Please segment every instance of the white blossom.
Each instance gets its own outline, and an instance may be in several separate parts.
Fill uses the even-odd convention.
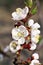
[[[39,60],[32,60],[30,64],[31,65],[38,65],[36,64],[40,65],[40,64]]]
[[[32,19],[31,18],[28,22],[28,26],[32,27],[31,28],[31,42],[34,43],[38,43],[39,42],[40,34],[40,29],[39,31],[40,25],[38,23],[34,23],[34,20]]]
[[[41,37],[37,35],[37,36],[32,37],[31,40],[32,42],[37,43],[39,42],[39,37]]]
[[[12,17],[12,19],[15,20],[21,20],[25,18],[26,18],[27,15],[29,11],[28,7],[26,6],[25,8],[21,9],[22,8],[17,8],[15,13],[14,11],[12,14],[13,19]]]
[[[17,41],[12,41],[9,46],[10,47],[10,51],[13,53],[16,53],[19,49],[20,51],[21,47],[18,43]]]
[[[40,25],[38,23],[34,23],[32,27],[34,29],[35,28],[36,29],[40,28]]]
[[[38,58],[39,60],[39,54],[38,53],[34,53],[32,56],[33,58],[37,60]]]
[[[25,42],[25,38],[22,38],[22,37],[18,40],[18,44],[23,44]]]
[[[34,29],[36,29],[40,28],[40,25],[38,23],[34,23],[34,21],[35,20],[31,19],[29,20],[28,21],[28,26]]]
[[[37,44],[33,43],[29,46],[31,46],[30,50],[35,50],[36,49],[36,45]]]
[[[13,28],[11,34],[12,32],[12,38],[16,40],[20,39],[19,38],[18,34],[17,36],[18,32],[18,28]]]
[[[20,44],[24,44],[25,40],[25,37],[29,35],[29,33],[25,26],[22,25],[17,28],[13,28],[12,31],[12,38],[15,40],[19,40],[17,41],[21,43],[18,44],[22,43]],[[23,41],[22,42],[22,40],[23,40]]]
[[[29,27],[33,25],[34,24],[34,20],[33,19],[29,19],[31,20],[28,20],[28,25]]]
[[[38,30],[31,30],[31,34],[33,37],[40,34],[40,30],[36,29]]]
[[[21,25],[22,26],[19,26],[18,30],[19,28],[20,32],[24,34],[24,38],[25,37],[29,35],[29,33],[25,26]]]

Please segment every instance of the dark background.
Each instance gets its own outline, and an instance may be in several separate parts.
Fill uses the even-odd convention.
[[[11,41],[12,40],[11,35],[11,31],[14,26],[15,20],[14,22],[11,18],[13,17],[11,15],[14,10],[15,12],[15,9],[19,7],[23,8],[25,6],[24,1],[25,0],[0,0],[0,44],[2,47],[3,48],[7,46],[5,45],[8,45]],[[34,52],[38,52],[40,56],[40,62],[42,62],[43,64],[43,0],[37,0],[38,11],[39,12],[30,18],[32,18],[36,21],[41,25],[41,29],[40,27],[42,39],[36,51]],[[12,56],[11,54],[11,58],[8,58],[4,57],[4,59],[1,63],[0,61],[0,65],[12,65],[11,61],[12,63]],[[23,59],[24,58],[27,57],[28,55],[25,51],[23,51],[22,55]],[[24,56],[23,58],[23,56],[24,54],[27,55],[27,56]],[[25,53],[26,53],[27,54],[25,54]]]

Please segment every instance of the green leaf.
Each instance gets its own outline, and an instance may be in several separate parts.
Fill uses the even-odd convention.
[[[31,0],[25,0],[25,4],[29,7],[31,8],[33,4],[33,1]]]
[[[31,10],[31,14],[33,14],[33,15],[37,13],[37,7],[36,7]]]
[[[29,0],[29,6],[31,9],[33,2],[31,0]]]

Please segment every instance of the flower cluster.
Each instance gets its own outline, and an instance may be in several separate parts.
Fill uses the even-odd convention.
[[[26,41],[26,39],[25,39],[29,34],[29,33],[25,26],[21,25],[18,27],[13,28],[11,34],[12,32],[12,36],[13,40],[10,44],[10,47],[11,51],[15,50],[16,49],[17,51],[16,47],[15,49],[13,49],[11,48],[16,46],[17,47],[18,47],[19,50],[19,46],[21,50],[22,46],[20,45],[24,45]],[[14,46],[12,46],[13,44]],[[14,51],[14,52],[15,52],[16,51]]]
[[[32,56],[33,60],[31,61],[30,65],[41,65],[41,64],[38,59],[39,59],[39,55],[36,53],[35,52]]]
[[[36,49],[37,45],[38,41],[39,43],[40,33],[40,29],[39,31],[40,25],[36,22],[35,24],[33,19],[30,19],[27,21],[28,25],[26,26],[21,24],[17,26],[17,25],[13,28],[11,32],[13,40],[10,44],[9,47],[10,51],[13,53],[19,52],[20,49],[20,51],[24,49],[27,49],[32,51]],[[17,8],[15,13],[14,11],[12,14],[12,16],[13,18],[11,19],[15,20],[20,21],[26,18],[29,12],[29,8],[26,6],[25,8],[21,9],[22,8]],[[40,63],[38,59],[39,59],[39,55],[36,53],[34,53],[31,58],[30,61],[30,65],[37,65],[38,64],[39,65]],[[5,49],[5,51],[6,51],[6,50]],[[20,54],[21,53],[19,53],[19,54]]]
[[[20,51],[24,49],[32,50],[32,51],[36,49],[37,45],[38,41],[39,43],[40,33],[40,29],[39,31],[40,25],[36,22],[35,24],[34,21],[35,20],[31,19],[27,21],[28,25],[27,26],[20,24],[22,25],[17,26],[17,25],[13,28],[11,32],[13,40],[10,44],[9,47],[10,51],[13,53],[19,52],[19,49]],[[15,20],[20,21],[26,18],[29,12],[29,8],[26,6],[25,8],[21,9],[22,8],[17,8],[15,13],[14,11],[12,14],[12,16],[13,18],[11,19]],[[40,63],[38,59],[39,59],[39,55],[36,53],[34,53],[31,58],[30,63],[30,65],[38,65],[36,64],[40,65]],[[19,54],[20,54],[21,53],[19,53]],[[28,61],[29,61],[29,60],[28,59]]]
[[[36,45],[39,42],[39,38],[40,38],[40,30],[39,29],[40,28],[40,25],[38,23],[34,23],[34,20],[31,19],[31,20],[28,21],[28,26],[31,27],[31,42],[32,42],[32,45],[33,47],[31,47],[31,50],[33,50],[36,49]],[[34,47],[34,48],[33,48]]]
[[[11,34],[12,32],[12,36],[13,40],[10,44],[10,49],[13,53],[17,51],[20,49],[25,49],[23,48],[30,50],[35,50],[37,46],[38,41],[39,43],[40,34],[40,30],[37,29],[41,27],[40,26],[38,23],[34,23],[34,20],[32,19],[31,18],[28,22],[28,26],[27,27],[23,25],[21,25],[17,27],[17,26],[13,28]],[[16,46],[17,48],[15,48]],[[16,51],[14,50],[16,49]]]

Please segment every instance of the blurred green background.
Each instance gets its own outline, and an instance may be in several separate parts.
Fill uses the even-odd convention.
[[[11,12],[14,12],[16,8],[20,7],[23,8],[25,6],[24,1],[25,0],[0,0],[0,44],[3,48],[7,46],[5,45],[8,45],[11,41],[12,40],[11,35],[11,31],[14,26],[15,21],[12,20],[11,18],[12,18],[11,14],[13,13]],[[36,51],[37,52],[39,53],[40,57],[40,62],[42,62],[43,64],[43,0],[36,0],[37,2],[38,9],[38,13],[32,16],[31,19],[32,17],[35,21],[36,22],[37,21],[41,26],[40,31],[41,29],[41,33],[42,39]],[[11,58],[6,58],[6,56],[2,62],[0,62],[0,65],[12,65],[11,60]],[[23,55],[24,55],[24,54],[23,53]],[[11,56],[12,56],[12,55],[11,54]],[[25,58],[25,57],[24,56],[24,58]]]

